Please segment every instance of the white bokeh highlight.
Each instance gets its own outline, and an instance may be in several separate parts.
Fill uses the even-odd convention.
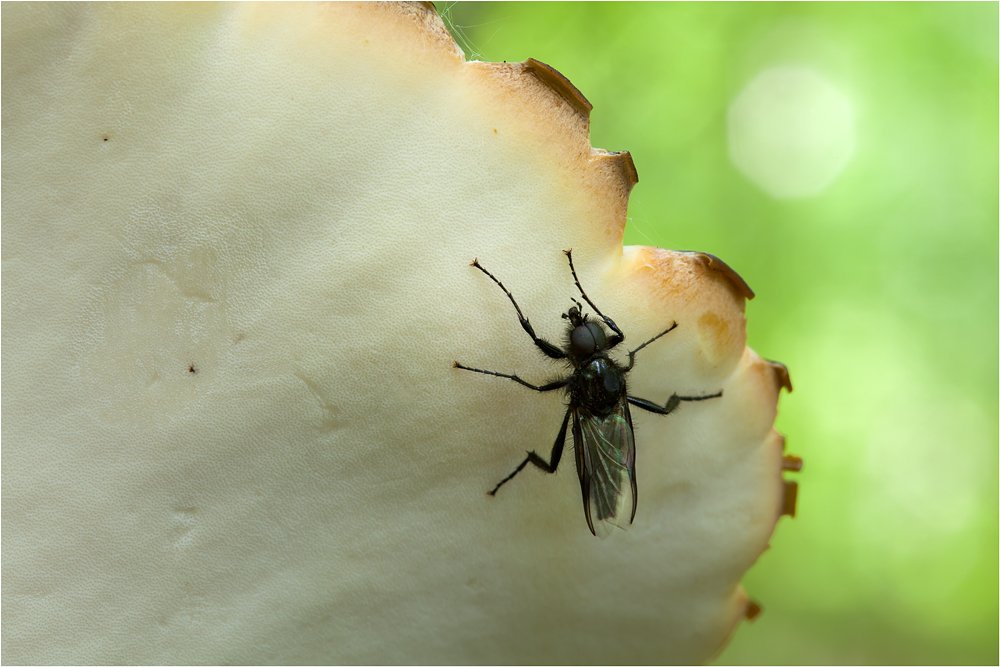
[[[852,157],[855,146],[854,112],[849,99],[829,80],[811,67],[799,65],[784,65],[765,69],[747,85],[730,106],[728,114],[728,144],[730,157],[735,167],[760,188],[776,199],[800,199],[820,195],[837,177]]]

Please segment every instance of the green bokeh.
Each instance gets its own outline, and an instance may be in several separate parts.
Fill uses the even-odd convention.
[[[758,293],[748,307],[750,345],[765,357],[783,360],[791,370],[796,393],[782,396],[778,428],[788,436],[789,450],[804,457],[797,519],[781,521],[770,549],[744,579],[746,590],[766,608],[756,623],[741,628],[718,663],[998,663],[998,649],[998,86],[998,4],[636,4],[460,3],[438,6],[470,59],[520,61],[532,56],[560,70],[592,101],[592,145],[632,153],[641,179],[631,198],[625,243],[707,251],[726,259]],[[809,66],[850,102],[855,150],[835,179],[814,197],[774,199],[732,166],[726,120],[730,105],[762,70],[783,65]]]

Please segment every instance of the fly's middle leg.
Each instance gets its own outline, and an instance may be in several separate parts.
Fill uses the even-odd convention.
[[[459,369],[510,379],[530,389],[541,392],[545,392],[563,388],[568,384],[569,380],[567,379],[558,380],[544,385],[534,385],[525,381],[515,374],[506,374],[487,370],[468,367],[455,360],[454,367]]]
[[[674,394],[669,398],[665,405],[661,407],[657,404],[641,398],[630,396],[627,398],[628,402],[637,407],[658,414],[667,415],[674,411],[682,402],[693,402],[722,397],[722,391],[711,395],[697,396],[681,396]]]

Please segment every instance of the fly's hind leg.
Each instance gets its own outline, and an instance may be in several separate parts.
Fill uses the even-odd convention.
[[[570,413],[570,410],[567,410],[565,417],[550,454],[550,461],[546,461],[533,451],[527,452],[527,456],[517,467],[513,472],[498,483],[488,494],[494,496],[501,486],[512,479],[530,463],[547,473],[555,473],[562,456]]]

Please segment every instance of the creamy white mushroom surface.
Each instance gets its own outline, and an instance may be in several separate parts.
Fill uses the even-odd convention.
[[[26,4],[3,6],[3,658],[5,663],[579,663],[702,662],[714,655],[749,608],[738,581],[763,551],[785,506],[781,437],[772,429],[782,374],[745,347],[744,283],[722,263],[705,255],[620,246],[634,170],[630,157],[590,148],[587,100],[556,72],[540,63],[467,63],[433,11],[420,5]],[[672,396],[723,392],[722,398],[683,404],[667,417],[634,410],[638,509],[632,528],[601,541],[586,528],[571,442],[556,475],[528,467],[493,498],[486,494],[533,449],[547,457],[559,429],[565,398],[452,367],[455,360],[542,383],[572,370],[539,354],[502,291],[469,263],[477,258],[509,287],[538,334],[561,346],[576,289],[562,251],[570,248],[586,292],[627,334],[617,359],[677,321],[678,328],[638,353],[628,392],[663,405]]]

